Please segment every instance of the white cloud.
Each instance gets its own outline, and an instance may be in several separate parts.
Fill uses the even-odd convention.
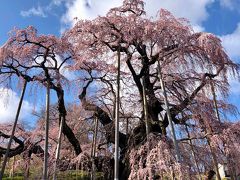
[[[145,0],[145,6],[147,13],[147,17],[155,17],[160,9],[160,8],[164,8],[168,10],[178,17],[182,17],[186,18],[190,21],[193,26],[193,29],[197,31],[202,31],[205,29],[201,25],[202,22],[207,19],[208,15],[207,10],[208,5],[214,2],[214,0],[203,0],[199,1],[187,0]],[[63,15],[61,20],[64,25],[68,25],[73,26],[76,21],[74,20],[77,16],[78,19],[93,19],[100,15],[105,15],[110,8],[116,7],[122,5],[122,0],[106,0],[102,1],[94,0],[75,0],[66,5],[68,11]]]
[[[227,53],[231,58],[235,58],[240,57],[240,40],[239,42],[240,36],[240,24],[239,22],[236,29],[232,34],[228,34],[226,35],[220,36],[220,38],[222,41],[223,46],[227,52]]]
[[[198,25],[192,25],[192,27],[195,33],[196,32],[204,32],[205,30],[206,29],[202,26]]]
[[[12,122],[15,120],[15,116],[17,111],[19,100],[20,99],[16,92],[13,91],[13,90],[5,88],[0,88],[1,95],[0,96],[0,123],[7,123]],[[28,117],[33,110],[33,105],[31,104],[27,101],[23,101],[22,108],[20,114],[19,120],[23,120],[23,119]]]
[[[21,10],[20,15],[24,17],[34,16],[47,17],[47,16],[44,11],[44,9],[40,6],[36,7],[38,8],[33,7],[28,10],[24,11],[22,11]]]
[[[231,0],[220,0],[220,4],[222,7],[226,7],[232,9],[233,8],[233,4]]]
[[[227,8],[231,10],[239,10],[240,0],[220,0],[220,5],[225,8]]]
[[[147,15],[147,16],[151,17],[155,17],[160,8],[166,9],[171,12],[174,16],[181,18],[185,18],[191,22],[192,27],[195,32],[200,32],[205,30],[203,26],[201,25],[203,21],[207,19],[209,15],[207,11],[207,6],[214,2],[214,0],[203,0],[199,1],[185,0],[161,0],[163,1],[155,0],[145,0],[145,4]]]
[[[75,21],[74,19],[77,17],[79,19],[93,19],[100,15],[105,15],[109,9],[119,6],[123,3],[122,2],[121,0],[106,0],[102,1],[96,0],[75,0],[71,3],[69,3],[65,6],[67,6],[67,11],[62,17],[62,21],[63,23],[71,25],[71,26],[74,25]]]
[[[62,4],[64,2],[68,0],[52,0],[51,4],[58,6]]]
[[[214,0],[203,0],[199,1],[195,0],[145,0],[146,4],[146,7],[147,15],[155,17],[160,8],[162,8],[166,9],[172,13],[177,17],[182,17],[186,18],[190,21],[192,25],[196,26],[196,25],[200,26],[203,21],[207,19],[208,15],[207,8],[207,6],[214,2]]]
[[[74,72],[75,71],[69,71],[68,67],[67,69],[68,64],[66,63],[64,63],[60,69],[60,73],[66,78],[69,80],[73,80],[77,78],[77,77]],[[62,63],[62,59],[59,58],[61,57],[57,58],[56,58],[58,62],[58,64]]]
[[[221,36],[220,37],[221,41],[222,39],[222,44],[223,46],[230,58],[237,62],[239,60],[240,56],[240,40],[239,42],[240,36],[240,23],[238,23],[237,27],[234,31],[233,33]],[[239,95],[240,91],[240,83],[239,79],[234,78],[229,75],[227,76],[229,77],[230,91],[231,95]]]
[[[240,93],[240,81],[237,79],[231,77],[229,80],[230,88],[230,93],[237,95],[239,95]]]

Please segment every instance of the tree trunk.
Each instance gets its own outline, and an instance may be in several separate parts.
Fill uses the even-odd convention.
[[[145,80],[143,76],[142,80],[142,84],[143,90],[142,89],[143,94],[143,98],[142,96],[143,102],[144,117],[146,129],[146,134],[147,140],[150,132],[150,124],[148,118],[149,117],[148,114],[149,116],[148,111],[148,107],[146,94],[145,87]]]
[[[59,83],[56,88],[55,86],[54,89],[57,93],[58,101],[58,106],[59,116],[63,118],[62,132],[67,138],[71,144],[74,148],[75,154],[78,155],[82,152],[79,141],[78,140],[70,127],[67,125],[66,120],[67,111],[66,111],[64,99],[64,91]],[[59,119],[60,121],[62,120],[60,119]]]

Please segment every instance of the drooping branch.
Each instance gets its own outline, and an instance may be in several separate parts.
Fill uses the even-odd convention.
[[[186,107],[190,105],[199,92],[208,82],[208,78],[211,79],[217,76],[221,71],[224,67],[224,65],[223,65],[217,70],[216,74],[204,73],[201,79],[200,83],[191,94],[190,96],[186,98],[178,105],[173,106],[170,110],[171,115],[175,124],[183,123],[183,122],[178,120],[176,117],[179,113],[183,111]],[[165,114],[163,122],[164,126],[166,127],[168,126],[168,122],[166,114]]]
[[[93,81],[94,80],[90,80],[83,88],[83,89],[80,95],[79,96],[80,101],[81,99],[82,106],[83,106],[85,110],[94,112],[95,118],[96,116],[102,125],[103,125],[106,132],[105,136],[108,143],[114,143],[114,126],[113,122],[109,116],[108,113],[98,106],[86,100],[86,93],[87,89],[89,86]],[[119,145],[121,149],[121,150],[125,148],[126,148],[127,143],[127,139],[126,135],[120,132],[119,133]]]
[[[44,140],[42,139],[41,139],[38,141],[34,143],[32,142],[28,139],[26,141],[25,139],[24,146],[24,152],[22,153],[24,158],[31,158],[32,153],[33,154],[36,154],[38,156],[43,160],[44,160],[44,151],[40,145],[38,144],[42,141]]]
[[[11,149],[10,150],[8,156],[9,158],[14,157],[14,156],[23,154],[24,156],[27,155],[27,157],[31,157],[32,154],[35,154],[41,156],[39,157],[43,157],[44,153],[44,151],[40,145],[37,145],[41,142],[40,141],[33,143],[27,140],[28,141],[23,141],[18,138],[15,136],[13,136],[13,140],[18,144],[17,146]],[[3,156],[6,152],[7,149],[3,147],[0,147],[0,156]],[[6,139],[9,139],[10,137],[10,135],[8,135],[0,131],[0,137],[2,137]]]
[[[19,145],[15,147],[16,148],[10,149],[8,156],[9,158],[17,155],[22,153],[24,149],[24,142],[16,137],[17,136],[13,136],[13,140]],[[1,130],[0,132],[0,137],[2,137],[6,139],[9,139],[10,137],[11,136],[4,133]],[[0,147],[0,156],[4,155],[5,154],[7,149],[2,147]]]

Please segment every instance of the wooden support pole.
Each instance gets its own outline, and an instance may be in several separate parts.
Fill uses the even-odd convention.
[[[126,135],[130,134],[129,133],[129,118],[127,118],[126,121]]]
[[[176,156],[177,162],[181,162],[179,147],[176,139],[176,136],[173,123],[172,120],[171,114],[170,112],[169,105],[166,92],[165,87],[162,76],[160,63],[158,59],[157,63],[158,61],[158,68],[159,74],[158,72],[161,87],[163,92],[164,102],[164,103],[166,107],[166,111],[169,124],[173,142],[174,143],[174,147],[176,152]]]
[[[60,118],[60,124],[58,137],[58,141],[56,150],[55,161],[54,167],[53,180],[56,180],[57,178],[57,166],[59,159],[60,155],[61,143],[62,135],[62,131],[63,127],[64,119],[61,115]]]
[[[48,144],[49,128],[49,116],[50,100],[50,83],[48,79],[47,84],[46,101],[46,107],[45,124],[45,137],[44,152],[44,156],[43,173],[43,180],[47,180],[48,178]]]
[[[216,115],[217,120],[220,122],[221,122],[220,116],[217,103],[217,97],[215,91],[214,85],[212,81],[211,80],[210,84],[213,97],[213,101]]]
[[[119,116],[120,98],[120,49],[118,49],[117,54],[117,84],[116,101],[115,118],[115,146],[114,163],[114,180],[118,180],[119,178]]]
[[[199,175],[199,180],[202,180],[199,167],[197,161],[194,150],[192,141],[190,135],[187,125],[185,125],[185,129],[187,133],[188,139],[189,137],[189,142],[191,150],[192,158],[193,156],[194,163],[197,169],[198,177]]]
[[[221,122],[221,121],[220,117],[217,103],[217,99],[214,86],[213,82],[211,80],[210,84],[213,97],[213,101],[216,115],[217,120],[220,122]],[[217,180],[221,180],[221,179],[218,166],[217,158],[214,152],[213,151],[212,147],[210,143],[210,141],[211,140],[207,139],[208,145],[209,145],[213,160],[213,161],[215,168],[216,174],[216,178]]]
[[[21,109],[24,96],[26,90],[27,82],[25,79],[24,83],[23,88],[22,90],[20,99],[17,111],[15,118],[14,124],[12,130],[10,138],[8,144],[6,152],[4,158],[1,170],[0,176],[0,180],[2,180],[4,173],[8,158],[11,146],[12,141],[13,139],[17,124]]]
[[[213,150],[212,146],[211,145],[211,141],[209,137],[206,137],[208,146],[209,146],[211,155],[212,157],[213,162],[215,171],[216,171],[216,178],[217,180],[221,180],[220,173],[219,175],[218,163],[216,155]],[[217,120],[220,122],[221,122],[219,113],[217,104],[217,100],[214,86],[212,80],[211,78],[210,85],[213,97],[213,101],[216,115]],[[212,74],[212,69],[210,64],[208,65],[209,73]],[[210,130],[211,132],[212,134],[212,130]]]
[[[94,133],[92,145],[92,150],[91,154],[92,162],[91,177],[91,180],[95,180],[97,178],[95,177],[96,171],[95,164],[96,148],[97,137],[98,129],[98,120],[96,116],[95,118],[95,122]]]
[[[216,180],[221,180],[221,178],[219,172],[217,159],[216,154],[215,154],[211,145],[209,137],[205,138],[207,139],[207,143],[210,149],[210,151],[213,161],[214,168],[216,172]]]

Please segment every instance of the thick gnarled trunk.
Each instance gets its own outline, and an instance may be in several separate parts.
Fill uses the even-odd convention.
[[[71,144],[74,148],[75,154],[78,155],[82,152],[79,141],[78,140],[70,127],[67,125],[66,120],[67,111],[66,111],[64,99],[64,91],[59,83],[58,85],[54,87],[54,90],[57,92],[58,102],[59,119],[59,123],[61,123],[61,118],[64,118],[62,119],[63,123],[62,132],[67,138]]]

